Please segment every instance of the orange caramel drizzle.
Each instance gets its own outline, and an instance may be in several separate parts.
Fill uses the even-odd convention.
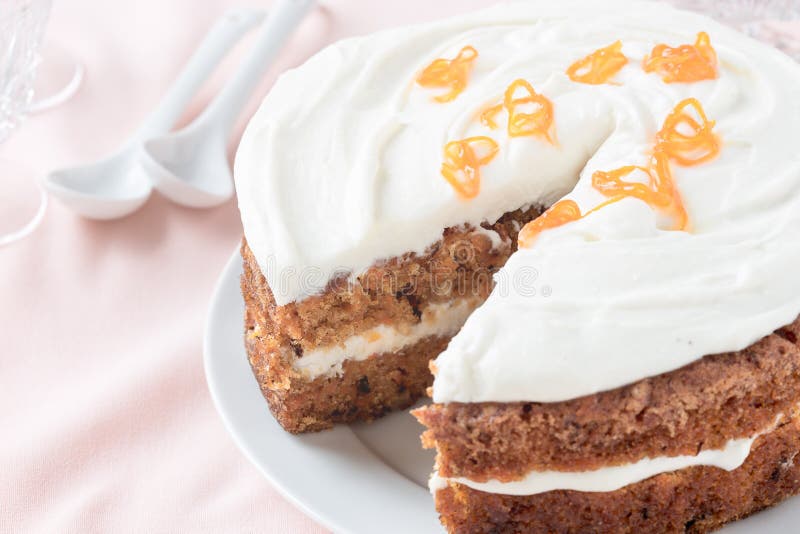
[[[570,79],[576,82],[580,83],[597,85],[606,83],[629,62],[627,58],[621,51],[622,47],[621,41],[617,41],[608,46],[597,50],[591,54],[575,62],[568,68],[566,72]]]
[[[497,127],[496,116],[504,107],[509,114],[507,128],[510,137],[532,136],[542,136],[552,144],[553,140],[550,134],[554,116],[552,102],[542,95],[537,93],[528,81],[521,79],[517,79],[509,85],[505,92],[503,102],[485,109],[480,116],[481,123],[493,129]]]
[[[466,87],[470,72],[478,55],[477,49],[469,45],[463,47],[454,59],[439,58],[435,60],[423,70],[416,80],[420,86],[428,88],[449,88],[450,92],[434,97],[434,100],[443,103],[454,100]]]
[[[498,125],[495,119],[498,114],[503,110],[504,105],[502,102],[487,108],[481,112],[480,117],[480,122],[484,125],[492,129],[496,129]]]
[[[691,166],[706,162],[720,153],[720,139],[712,130],[715,123],[708,120],[700,103],[692,97],[680,102],[666,118],[662,127],[656,135],[656,141],[649,166],[624,166],[611,171],[595,171],[592,176],[592,186],[609,199],[582,215],[575,201],[569,200],[559,201],[541,216],[523,227],[519,235],[519,246],[529,248],[541,231],[578,220],[610,204],[626,198],[637,198],[652,208],[670,216],[673,221],[672,230],[688,230],[689,219],[680,193],[673,179],[670,163],[671,159],[680,165]],[[646,183],[623,180],[635,171],[643,172],[647,179]],[[689,113],[690,108],[695,113],[696,117]]]
[[[491,138],[484,136],[478,136],[446,143],[444,150],[444,159],[440,172],[462,199],[474,199],[480,192],[480,167],[489,163],[496,155],[499,149],[498,144]]]
[[[593,173],[592,180],[593,187],[604,195],[614,200],[631,197],[640,199],[652,208],[669,214],[674,222],[672,230],[686,230],[688,225],[688,217],[679,192],[673,180],[669,164],[669,156],[664,152],[656,150],[648,167],[636,166],[625,166],[612,171],[597,171]],[[637,170],[643,172],[648,178],[648,183],[629,182],[622,179]]]
[[[656,135],[656,150],[666,153],[671,159],[684,166],[696,165],[714,158],[720,152],[720,139],[713,131],[715,122],[708,119],[699,101],[694,98],[687,98],[679,103],[666,119],[661,129]]]
[[[504,106],[509,113],[509,117],[507,129],[510,136],[515,137],[533,135],[543,136],[548,142],[553,143],[549,133],[553,120],[553,105],[547,98],[535,92],[532,86],[525,79],[516,79],[507,89],[504,96]],[[523,111],[518,108],[532,106],[530,111]],[[516,96],[520,89],[524,92],[523,96]]]
[[[654,47],[649,56],[644,57],[643,68],[645,72],[657,72],[666,83],[683,82],[692,82],[717,78],[717,55],[711,44],[708,34],[701,31],[697,36],[695,43],[691,45],[687,44],[676,47],[660,44]]]
[[[560,200],[553,205],[539,217],[528,223],[523,227],[518,236],[518,243],[520,247],[526,248],[530,248],[540,233],[545,230],[553,228],[581,219],[582,217],[580,209],[576,202],[572,200]]]

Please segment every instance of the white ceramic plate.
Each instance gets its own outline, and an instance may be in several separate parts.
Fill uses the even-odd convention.
[[[249,366],[243,343],[243,321],[244,307],[239,288],[241,261],[237,250],[227,264],[218,282],[212,301],[205,333],[204,360],[207,379],[214,402],[234,440],[244,453],[282,494],[319,522],[338,533],[365,534],[442,534],[442,530],[426,484],[433,465],[433,452],[421,450],[419,438],[422,428],[407,411],[392,414],[374,423],[335,427],[332,431],[296,436],[286,433],[272,417]],[[800,532],[800,507],[796,499],[725,528],[725,534]]]

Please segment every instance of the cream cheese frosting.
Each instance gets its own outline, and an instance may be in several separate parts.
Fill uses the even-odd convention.
[[[483,492],[510,495],[531,495],[556,490],[572,490],[586,492],[611,492],[662,473],[667,473],[694,466],[709,466],[731,471],[741,466],[747,459],[755,442],[759,437],[775,430],[785,419],[784,414],[779,414],[770,425],[749,437],[728,440],[721,449],[705,449],[693,455],[647,457],[631,463],[604,467],[592,470],[568,472],[562,471],[532,471],[519,480],[504,482],[493,479],[483,482],[477,482],[465,477],[443,477],[434,471],[429,480],[429,488],[432,493],[445,488],[450,481],[455,482]],[[796,413],[796,407],[791,413]]]
[[[556,490],[572,490],[586,492],[604,492],[615,491],[628,485],[662,473],[674,471],[693,466],[711,466],[731,471],[741,466],[748,456],[755,438],[742,438],[728,441],[722,449],[712,449],[704,450],[695,455],[668,456],[648,458],[624,465],[603,467],[594,470],[573,472],[549,471],[533,471],[519,481],[504,482],[493,480],[479,483],[464,477],[444,478],[435,473],[431,477],[429,484],[432,493],[445,487],[448,481],[459,483],[483,492],[510,495],[531,495]]]
[[[380,325],[350,337],[340,343],[311,350],[304,352],[303,356],[294,360],[293,367],[311,381],[320,376],[334,376],[342,374],[342,364],[347,360],[359,361],[364,360],[373,355],[396,352],[426,338],[452,336],[458,331],[480,302],[478,299],[465,298],[450,302],[429,304],[423,311],[419,323],[401,326]]]
[[[707,354],[738,350],[794,319],[800,311],[800,141],[800,67],[786,56],[699,15],[678,11],[662,4],[617,0],[602,2],[534,0],[509,4],[443,21],[342,41],[324,50],[301,67],[282,76],[248,127],[236,158],[235,176],[245,235],[280,305],[318,294],[334,275],[346,272],[356,275],[381,259],[427,250],[446,227],[492,221],[526,203],[550,204],[566,195],[586,211],[603,199],[590,185],[593,171],[646,163],[655,133],[677,102],[692,96],[701,102],[723,142],[720,156],[705,164],[672,169],[691,220],[691,232],[668,231],[664,221],[643,202],[627,198],[583,219],[543,233],[533,247],[516,252],[497,276],[501,282],[437,360],[434,402],[559,401],[606,390],[683,366]],[[553,103],[556,144],[545,143],[537,137],[509,137],[503,128],[489,131],[475,116],[501,98],[509,82],[522,77]],[[717,80],[668,84],[641,69],[641,61],[656,43],[690,44],[700,30],[708,33],[720,60]],[[501,150],[482,170],[482,192],[470,201],[459,199],[440,173],[443,147],[448,141],[491,134]],[[431,98],[442,92],[414,84],[415,76],[435,58],[452,57],[466,44],[480,52],[466,88],[452,103],[440,104]],[[630,63],[615,76],[615,84],[588,85],[571,82],[564,71],[574,61],[619,39]],[[517,287],[533,268],[548,292]]]

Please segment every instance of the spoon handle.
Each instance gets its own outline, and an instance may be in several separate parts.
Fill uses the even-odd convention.
[[[261,30],[250,54],[239,68],[235,75],[195,122],[195,124],[203,124],[209,121],[217,125],[220,133],[227,135],[246,101],[260,80],[264,72],[270,65],[284,43],[312,6],[316,4],[316,0],[278,0],[270,10],[269,15]]]
[[[172,127],[200,86],[210,75],[231,48],[249,30],[263,21],[265,14],[263,10],[247,9],[231,9],[226,12],[218,22],[212,27],[155,109],[145,119],[133,137],[133,143],[139,143],[148,138],[168,132]]]

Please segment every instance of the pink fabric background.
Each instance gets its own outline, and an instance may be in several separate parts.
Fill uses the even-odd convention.
[[[210,294],[219,272],[241,237],[235,202],[205,212],[176,207],[155,194],[141,211],[122,221],[100,223],[79,219],[57,204],[51,206],[41,227],[29,239],[0,251],[0,532],[325,532],[280,496],[234,447],[211,403],[202,368],[201,339]],[[119,2],[73,0],[56,3],[47,38],[63,43],[84,61],[89,72],[80,93],[64,107],[30,118],[0,151],[0,156],[23,161],[38,173],[97,158],[112,151],[152,108],[212,21],[229,6],[269,4],[252,0],[187,0]],[[331,40],[388,26],[429,19],[494,3],[490,0],[326,0],[330,16],[315,14],[305,23],[268,75],[241,123],[279,72],[297,64]],[[247,48],[244,43],[202,91],[186,115],[187,120],[204,106]],[[0,223],[8,208],[9,199],[0,198]]]

